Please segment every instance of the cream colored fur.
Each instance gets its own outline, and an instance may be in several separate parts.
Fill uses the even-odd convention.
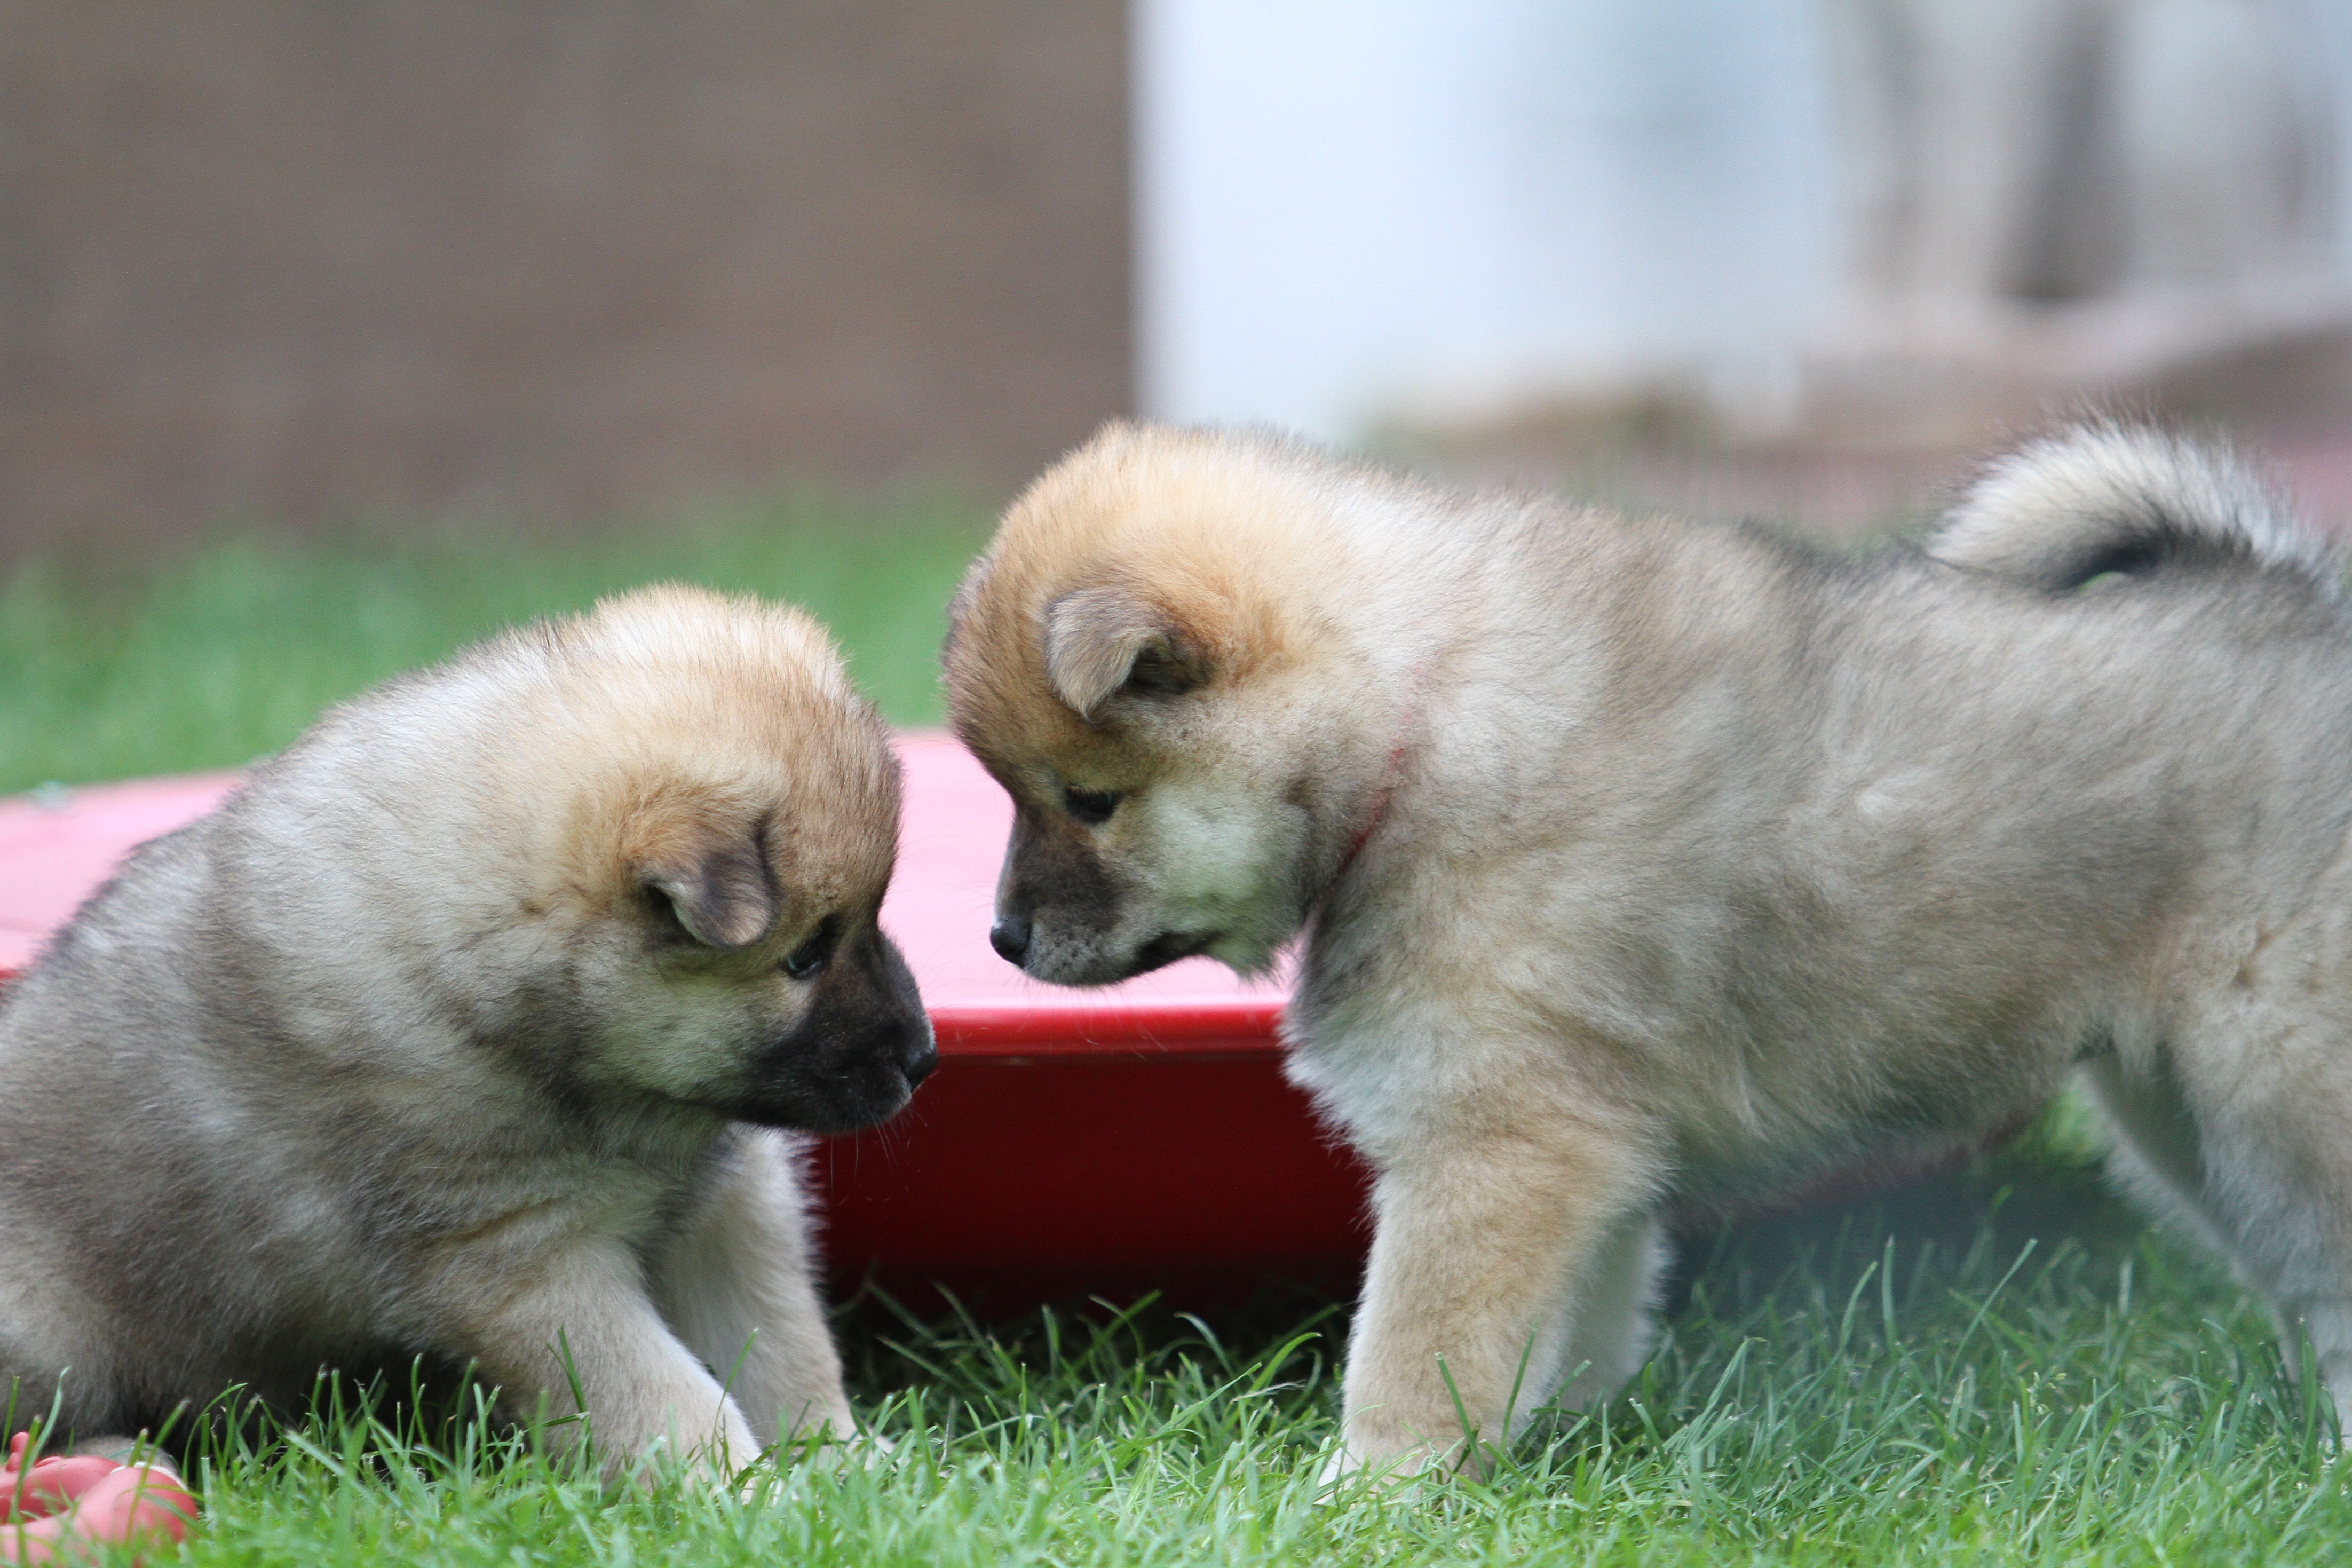
[[[2334,603],[2330,558],[2228,459],[2147,432],[2100,426],[2031,447],[1996,468],[1931,553],[1832,561],[1759,531],[1619,517],[1538,496],[1446,492],[1271,437],[1115,426],[1041,478],[1013,506],[958,598],[946,662],[954,725],[1019,807],[999,899],[998,943],[1043,981],[1100,984],[1192,951],[1256,972],[1303,931],[1289,1068],[1375,1169],[1376,1236],[1346,1371],[1343,1463],[1387,1467],[1474,1457],[1553,1398],[1598,1399],[1640,1364],[1668,1223],[1863,1160],[1985,1138],[2086,1068],[2116,1125],[2130,1181],[2225,1249],[2352,1407],[2352,633]]]

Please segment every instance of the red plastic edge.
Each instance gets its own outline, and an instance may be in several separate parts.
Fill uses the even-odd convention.
[[[1209,1004],[1126,1001],[1116,1006],[962,1005],[950,1004],[932,1008],[930,1016],[940,1051],[964,1058],[1215,1053],[1279,1053],[1276,1028],[1284,1007],[1279,1000]]]

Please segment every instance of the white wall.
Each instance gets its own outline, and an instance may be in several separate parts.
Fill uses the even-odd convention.
[[[1181,420],[1265,420],[1341,437],[1390,412],[1463,414],[1696,363],[1767,396],[1778,367],[1831,293],[1840,264],[1825,70],[1805,0],[1136,0],[1140,406]]]

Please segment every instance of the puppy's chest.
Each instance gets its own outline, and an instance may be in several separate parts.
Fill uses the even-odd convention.
[[[448,1161],[431,1172],[413,1172],[398,1211],[381,1216],[398,1235],[401,1249],[433,1269],[463,1258],[468,1267],[527,1268],[552,1252],[601,1246],[642,1252],[653,1247],[687,1209],[709,1162],[709,1149],[667,1146],[618,1152],[587,1144],[502,1156],[476,1151],[470,1158]]]
[[[1349,991],[1328,968],[1301,987],[1286,1025],[1291,1075],[1370,1152],[1408,1147],[1450,1114],[1485,1115],[1498,1106],[1577,1108],[1585,1123],[1619,1126],[1656,1151],[1676,1194],[1706,1205],[1743,1194],[1802,1185],[1829,1173],[1949,1163],[1948,1151],[1974,1152],[1998,1129],[2021,1124],[2053,1094],[2071,1061],[2067,1016],[2011,1015],[2008,1029],[1979,1028],[1980,1019],[1927,1009],[1912,1014],[1827,1006],[1749,1013],[1714,994],[1688,1009],[1531,1006],[1504,988],[1416,987],[1391,982]]]

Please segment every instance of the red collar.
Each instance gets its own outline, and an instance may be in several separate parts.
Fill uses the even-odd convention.
[[[1414,728],[1420,716],[1423,669],[1417,664],[1410,679],[1406,701],[1400,709],[1392,731],[1392,742],[1369,809],[1354,833],[1344,855],[1313,904],[1318,910],[1328,899],[1381,826],[1397,785],[1398,778]]]

